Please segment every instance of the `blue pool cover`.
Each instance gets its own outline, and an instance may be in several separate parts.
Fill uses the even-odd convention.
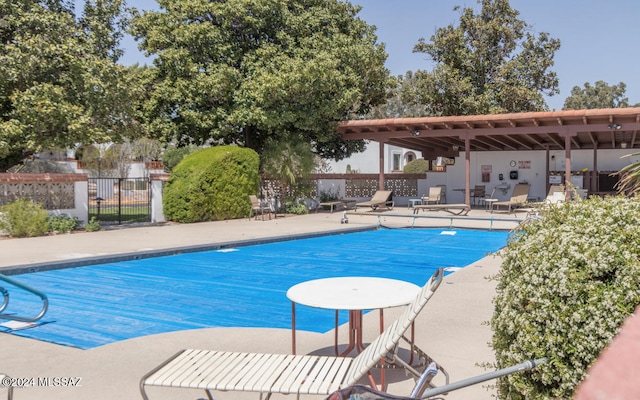
[[[140,336],[180,330],[210,327],[262,327],[287,329],[291,327],[291,304],[285,293],[293,285],[311,279],[342,276],[369,276],[402,279],[422,286],[438,267],[463,267],[505,246],[509,233],[498,231],[422,229],[380,229],[373,231],[325,236],[211,251],[190,253],[20,275],[14,278],[47,294],[51,305],[40,326],[12,332],[17,335],[85,349]],[[333,329],[334,311],[297,306],[297,329],[324,332]],[[40,309],[39,298],[10,289],[11,297],[10,311],[32,315]],[[341,317],[342,323],[348,319],[346,311]]]

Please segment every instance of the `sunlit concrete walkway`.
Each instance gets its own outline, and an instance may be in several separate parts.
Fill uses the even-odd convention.
[[[269,220],[238,220],[193,224],[167,224],[116,229],[94,232],[25,239],[0,239],[0,272],[19,266],[38,269],[47,267],[49,263],[65,261],[72,263],[84,258],[143,255],[149,252],[178,248],[187,249],[241,241],[270,240],[281,237],[368,228],[380,225],[393,227],[410,226],[430,226],[508,229],[517,226],[513,215],[489,213],[482,209],[472,211],[467,218],[450,217],[444,212],[421,212],[416,219],[407,208],[397,207],[393,210],[375,213],[364,209],[347,213],[348,223],[341,223],[343,212],[323,212],[301,216],[287,216]],[[291,352],[291,331],[284,329],[259,329],[213,328],[147,336],[119,342],[88,350],[81,350],[0,333],[0,372],[20,378],[80,377],[80,387],[29,387],[14,390],[15,400],[44,399],[140,399],[138,384],[142,376],[165,359],[183,348],[201,348],[240,351],[287,353]],[[486,279],[499,270],[500,258],[492,255],[448,276],[416,321],[417,344],[447,369],[454,381],[487,372],[478,364],[494,361],[493,353],[489,346],[491,331],[485,323],[492,315],[492,299],[495,293],[495,281]],[[322,334],[298,332],[298,353],[332,353],[333,332]],[[447,399],[491,399],[494,392],[487,383],[449,393]],[[206,397],[204,392],[164,389],[153,389],[149,392],[153,399],[198,399]],[[391,373],[389,392],[407,395],[413,386],[413,381],[403,373]],[[377,312],[365,316],[365,341],[371,341],[378,333]],[[257,393],[217,393],[217,399],[258,399]],[[390,322],[400,310],[391,310],[384,315]],[[274,399],[296,397],[273,395]],[[307,396],[312,400],[321,397]]]

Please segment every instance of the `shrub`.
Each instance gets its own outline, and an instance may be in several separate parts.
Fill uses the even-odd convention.
[[[340,199],[339,192],[338,194],[339,189],[335,189],[337,190],[334,192],[330,190],[328,191],[321,191],[319,196],[320,200],[320,202],[326,202],[335,201]]]
[[[41,204],[25,199],[21,199],[0,207],[0,230],[12,237],[32,237],[45,235],[48,230],[48,214]]]
[[[163,208],[166,218],[173,221],[186,223],[247,217],[250,209],[249,194],[254,194],[258,192],[259,184],[259,158],[257,153],[250,149],[233,146],[219,146],[196,151],[186,156],[174,169],[165,187]]]
[[[92,217],[85,227],[85,231],[89,232],[93,232],[101,230],[101,227],[99,223],[96,218],[97,217]]]
[[[76,217],[72,217],[66,214],[62,214],[58,215],[49,215],[48,220],[48,229],[50,232],[63,233],[67,233],[72,231],[76,229],[79,225],[79,221]]]
[[[415,159],[406,164],[403,169],[403,173],[410,174],[419,174],[426,173],[429,169],[429,161],[424,159]]]
[[[498,283],[494,314],[492,318],[493,343],[499,369],[529,359],[546,357],[548,361],[530,373],[511,375],[500,379],[498,383],[499,398],[516,399],[571,398],[577,386],[584,378],[588,367],[616,334],[625,318],[631,314],[640,301],[640,200],[620,197],[612,197],[605,199],[596,198],[546,207],[541,210],[542,219],[524,225],[521,231],[512,235],[507,246],[501,253],[504,260],[501,271],[497,274]]]
[[[296,203],[289,206],[288,205],[287,212],[289,213],[299,215],[304,215],[309,213],[309,211],[305,204],[301,203]]]

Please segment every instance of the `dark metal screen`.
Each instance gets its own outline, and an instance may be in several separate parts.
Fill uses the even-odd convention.
[[[107,225],[146,222],[151,222],[151,186],[148,178],[88,178],[88,185],[89,212],[88,221],[94,218],[102,225]]]

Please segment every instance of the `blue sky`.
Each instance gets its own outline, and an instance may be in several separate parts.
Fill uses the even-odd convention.
[[[624,82],[627,86],[626,94],[631,104],[640,103],[640,75],[636,72],[640,67],[640,22],[640,0],[610,0],[606,3],[601,0],[510,0],[511,6],[520,12],[520,18],[531,25],[534,33],[547,32],[554,38],[560,39],[561,47],[554,57],[555,63],[553,69],[559,77],[560,94],[546,99],[551,110],[559,110],[574,86],[583,87],[586,82],[593,84],[600,79],[612,85]],[[459,13],[452,10],[456,5],[477,8],[478,4],[473,0],[353,0],[352,3],[362,6],[359,17],[377,28],[378,41],[385,44],[388,57],[386,65],[393,75],[403,74],[410,70],[431,70],[431,65],[424,54],[411,52],[421,36],[429,40],[437,28],[458,23]],[[144,59],[136,49],[136,43],[129,39],[123,45],[127,53],[121,61],[125,64],[144,63]],[[155,0],[129,0],[128,5],[142,9],[157,8]]]

